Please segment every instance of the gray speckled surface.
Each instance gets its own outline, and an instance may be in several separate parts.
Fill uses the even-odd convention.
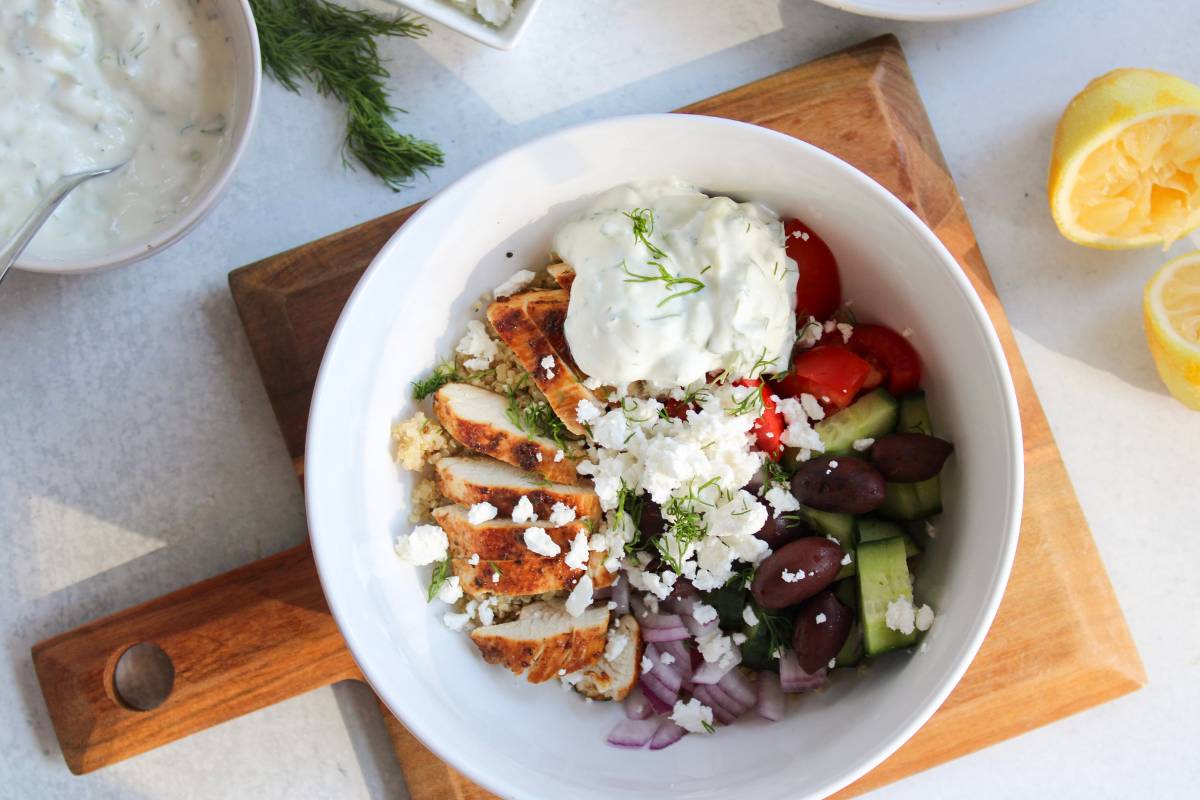
[[[1200,704],[1200,634],[1178,616],[1200,606],[1200,587],[1190,569],[1200,557],[1193,486],[1200,460],[1200,418],[1172,402],[1158,383],[1140,329],[1140,287],[1164,256],[1159,252],[1101,253],[1074,247],[1058,237],[1045,210],[1044,174],[1053,127],[1064,104],[1088,79],[1118,65],[1149,65],[1200,79],[1194,36],[1200,25],[1196,3],[1049,0],[997,18],[941,25],[898,24],[855,17],[802,0],[620,0],[605,4],[560,0],[545,3],[526,40],[512,53],[493,52],[440,28],[425,42],[389,45],[396,102],[412,111],[403,126],[444,144],[448,165],[399,195],[339,165],[337,108],[266,85],[256,137],[233,186],[216,212],[183,243],[150,261],[111,273],[69,278],[14,273],[0,289],[0,466],[0,629],[6,654],[0,669],[0,798],[179,798],[391,797],[403,793],[401,780],[367,689],[347,685],[301,697],[86,777],[71,777],[60,759],[27,653],[37,640],[299,542],[305,534],[301,497],[230,299],[225,274],[237,266],[423,198],[483,159],[545,131],[593,117],[674,108],[884,31],[896,31],[902,40],[1149,672],[1151,684],[1142,692],[902,782],[878,794],[893,798],[1056,796],[1086,797],[1183,796],[1200,781],[1195,710]]]

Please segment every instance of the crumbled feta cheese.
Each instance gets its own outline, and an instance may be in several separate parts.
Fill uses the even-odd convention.
[[[722,635],[718,630],[697,639],[697,648],[706,662],[715,663],[722,667],[731,667],[740,662],[740,654],[734,649],[732,641],[729,636]]]
[[[616,632],[609,632],[603,658],[611,662],[617,658],[625,649],[629,645],[630,638],[627,634]]]
[[[465,613],[446,612],[443,616],[443,624],[452,631],[460,631],[470,622],[471,616]]]
[[[491,625],[494,621],[494,613],[496,599],[489,597],[479,603],[476,612],[479,621],[484,625]]]
[[[801,329],[797,342],[798,346],[802,349],[812,348],[822,337],[824,332],[823,327],[815,318],[810,316]]]
[[[654,667],[654,661],[647,655],[643,655],[640,664],[643,673],[651,671]]]
[[[668,652],[662,652],[659,659],[661,664],[670,666],[669,665],[673,664],[676,660],[672,654]]]
[[[564,452],[561,450],[557,450],[553,459],[555,463],[563,462],[564,457]]]
[[[501,578],[501,572],[493,566],[493,570],[491,579],[494,584],[499,583]]]
[[[933,610],[928,604],[924,604],[916,611],[915,618],[915,625],[916,629],[923,632],[929,630],[932,626],[935,620],[935,615]]]
[[[830,469],[834,469],[838,468],[839,464],[840,463],[836,460],[833,460],[829,461],[828,465]]]
[[[496,298],[505,298],[517,293],[526,287],[534,280],[536,276],[534,272],[527,270],[520,270],[494,289],[493,293]]]
[[[439,589],[437,596],[440,600],[449,604],[455,604],[463,595],[463,591],[461,585],[459,576],[449,576],[443,583]]]
[[[819,421],[825,418],[825,412],[819,401],[812,395],[808,393],[802,393],[799,398],[802,410],[812,421]]]
[[[731,639],[734,645],[738,645],[739,646],[745,643],[748,639],[747,635],[740,632],[736,632],[731,635]]]
[[[536,453],[536,460],[540,463],[544,461],[544,457],[542,451],[541,453],[540,451]]]
[[[836,656],[835,658],[831,658],[826,667],[831,670],[835,668],[836,664]]]
[[[815,623],[818,625],[824,624],[827,620],[826,614],[822,613],[818,613],[815,618]]]
[[[712,727],[713,713],[712,709],[704,705],[695,697],[686,702],[680,701],[676,702],[670,715],[670,719],[684,729],[693,733],[701,733],[709,731]]]
[[[549,524],[555,527],[559,527],[564,526],[572,522],[576,519],[576,513],[575,509],[561,502],[556,502],[551,509],[551,513],[548,518]]]
[[[587,534],[581,530],[576,535],[572,541],[570,549],[564,560],[567,566],[574,570],[586,570],[590,553]]]
[[[885,614],[885,622],[888,628],[908,635],[913,633],[915,629],[915,610],[911,601],[906,597],[902,596],[889,602]]]
[[[853,449],[858,452],[864,452],[872,447],[875,442],[874,438],[867,437],[865,438],[855,440],[852,444]]]
[[[579,423],[585,425],[598,418],[603,413],[600,407],[590,400],[585,398],[579,401],[576,407],[576,418]]]
[[[746,624],[751,627],[757,626],[759,622],[758,618],[751,606],[748,605],[743,608],[742,617]]]
[[[403,560],[411,564],[421,566],[445,559],[448,547],[448,539],[443,529],[436,525],[425,524],[415,527],[408,536],[398,536],[395,546],[395,552]]]
[[[580,616],[591,604],[593,597],[593,581],[588,575],[584,575],[580,579],[566,600],[565,608],[570,615],[574,617]]]
[[[778,518],[784,513],[797,510],[802,506],[797,499],[793,496],[783,484],[773,484],[765,493],[764,498],[773,509],[773,517]]]
[[[537,520],[538,517],[528,496],[522,495],[515,506],[512,513],[512,520],[516,523],[521,524]]]
[[[838,323],[836,327],[843,337],[843,343],[848,343],[853,333],[853,325],[846,323]]]
[[[617,609],[617,602],[609,600],[606,605],[607,609],[611,611]]]
[[[550,537],[545,528],[533,526],[526,529],[523,534],[524,543],[529,550],[539,555],[547,557],[555,557],[561,553],[561,546]]]
[[[473,553],[468,560],[468,564],[472,566],[477,566],[480,561],[480,557],[478,553]]]
[[[706,624],[717,619],[718,613],[714,607],[710,605],[702,603],[697,603],[692,612],[693,618],[702,625]]]
[[[853,561],[851,554],[847,552],[844,555],[840,563],[842,566],[846,566],[850,565]]]
[[[479,525],[485,522],[495,519],[498,515],[498,508],[486,500],[472,505],[468,511],[467,520],[472,525]]]
[[[824,452],[824,445],[819,435],[812,426],[808,414],[804,409],[801,401],[794,398],[782,398],[777,405],[777,409],[785,419],[787,427],[779,439],[785,446],[798,448],[802,450],[801,459],[806,460],[808,456],[804,451],[810,452]]]
[[[555,358],[551,355],[547,355],[541,360],[540,365],[544,371],[546,379],[552,379],[556,376],[554,370],[555,364]]]
[[[781,577],[784,582],[790,583],[794,583],[798,582],[806,577],[804,570],[799,570],[795,572],[789,572],[786,568],[781,571]]]
[[[467,331],[456,347],[456,352],[469,357],[463,363],[464,367],[471,370],[484,370],[490,366],[498,351],[498,344],[488,336],[486,329],[480,320],[468,320],[467,325]]]

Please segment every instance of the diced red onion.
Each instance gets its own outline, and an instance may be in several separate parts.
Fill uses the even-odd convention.
[[[630,692],[624,702],[624,711],[627,718],[633,720],[640,720],[648,718],[653,714],[653,710],[648,699],[639,686],[635,686]]]
[[[690,617],[695,607],[699,601],[699,598],[694,596],[684,596],[682,597],[673,595],[661,603],[661,607],[670,612],[686,617]]]
[[[623,615],[628,613],[630,609],[630,596],[628,579],[625,575],[621,575],[617,579],[612,588],[611,600],[617,605],[612,612],[618,615]]]
[[[640,684],[655,713],[659,714],[668,713],[673,707],[678,697],[678,693],[669,689],[666,685],[649,673],[644,673],[640,679]]]
[[[645,641],[659,643],[664,642],[685,640],[689,638],[689,634],[686,628],[682,626],[670,628],[649,628],[643,627],[642,632],[642,637]]]
[[[755,687],[742,671],[733,668],[716,684],[729,695],[748,708],[755,704],[757,697]]]
[[[753,701],[750,703],[743,703],[728,693],[718,685],[711,685],[706,688],[709,695],[716,703],[736,717],[739,717],[747,711],[753,706]]]
[[[623,719],[612,729],[607,738],[609,744],[618,747],[636,749],[644,747],[652,738],[659,727],[660,721],[656,719],[647,719],[639,720]]]
[[[673,665],[668,665],[662,664],[660,659],[656,659],[651,674],[658,679],[669,689],[678,692],[683,682],[683,678],[679,671],[675,669]]]
[[[735,721],[737,717],[718,703],[710,693],[709,690],[713,687],[706,685],[697,685],[692,692],[693,697],[698,699],[705,705],[712,709],[714,717],[724,724],[730,724]]]
[[[734,668],[733,665],[725,666],[721,666],[721,662],[704,662],[694,671],[690,679],[693,684],[700,685],[712,685],[716,684],[720,681]]]
[[[702,639],[719,631],[719,619],[715,618],[704,623],[700,623],[691,613],[681,617],[684,624],[692,635],[698,640]]]
[[[782,688],[785,693],[802,693],[816,689],[824,684],[826,676],[826,668],[822,667],[817,672],[810,674],[803,671],[799,664],[798,658],[794,650],[786,649],[781,653],[779,674]]]
[[[643,628],[660,629],[664,629],[680,627],[684,627],[684,621],[676,614],[647,613],[644,617],[639,617],[638,622]]]
[[[664,719],[654,733],[650,741],[650,750],[659,750],[669,746],[680,740],[687,732],[686,730],[669,719]]]
[[[658,643],[658,651],[670,654],[675,661],[670,665],[679,672],[685,681],[689,681],[693,671],[690,651],[685,641],[675,641]]]
[[[783,719],[785,707],[785,698],[778,673],[768,670],[758,672],[757,689],[757,700],[756,709],[759,716],[771,721],[779,721]]]

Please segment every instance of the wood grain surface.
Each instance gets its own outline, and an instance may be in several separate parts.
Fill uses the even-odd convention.
[[[1024,423],[1026,492],[1020,544],[1008,590],[982,649],[956,690],[925,727],[887,761],[837,796],[850,797],[1137,689],[1146,682],[1144,672],[961,203],[897,41],[885,36],[682,109],[686,112],[727,117],[766,126],[814,143],[865,170],[920,215],[953,253],[979,293],[997,329],[1011,368]],[[37,645],[33,655],[63,752],[74,771],[87,771],[316,686],[356,675],[321,598],[307,550],[298,548]],[[230,277],[231,288],[291,456],[301,474],[308,407],[322,353],[343,304],[370,260],[413,209],[405,209],[235,271]],[[117,656],[129,643],[154,640],[177,662],[176,688],[165,704],[149,712],[130,712],[115,702],[106,681]],[[413,800],[477,800],[493,797],[441,762],[383,709]],[[280,599],[280,583],[303,600],[295,605]],[[252,589],[265,574],[275,593]]]

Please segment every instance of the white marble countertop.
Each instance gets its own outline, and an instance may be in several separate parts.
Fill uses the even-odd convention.
[[[1000,17],[950,24],[902,24],[856,17],[803,0],[560,0],[546,3],[524,42],[512,53],[494,52],[440,28],[424,42],[389,45],[395,102],[411,111],[401,126],[444,144],[448,165],[399,195],[339,163],[340,110],[330,103],[265,85],[259,126],[247,157],[221,207],[185,241],[153,260],[111,273],[69,278],[13,273],[0,290],[0,543],[6,556],[0,586],[0,622],[6,654],[0,670],[0,798],[377,798],[403,796],[403,783],[367,689],[347,685],[312,693],[84,777],[71,776],[59,754],[28,654],[35,641],[302,541],[305,531],[301,497],[228,291],[226,273],[243,264],[423,198],[480,161],[541,133],[599,116],[672,109],[889,30],[901,39],[1148,671],[1150,684],[1142,691],[878,791],[884,798],[1184,797],[1200,782],[1200,626],[1187,621],[1200,607],[1200,527],[1195,500],[1200,461],[1200,416],[1169,399],[1157,378],[1141,332],[1142,284],[1166,257],[1160,252],[1107,253],[1075,247],[1058,236],[1046,210],[1044,179],[1054,124],[1068,99],[1091,78],[1116,66],[1151,66],[1200,80],[1195,34],[1200,30],[1200,5],[1191,0],[1047,0]]]

